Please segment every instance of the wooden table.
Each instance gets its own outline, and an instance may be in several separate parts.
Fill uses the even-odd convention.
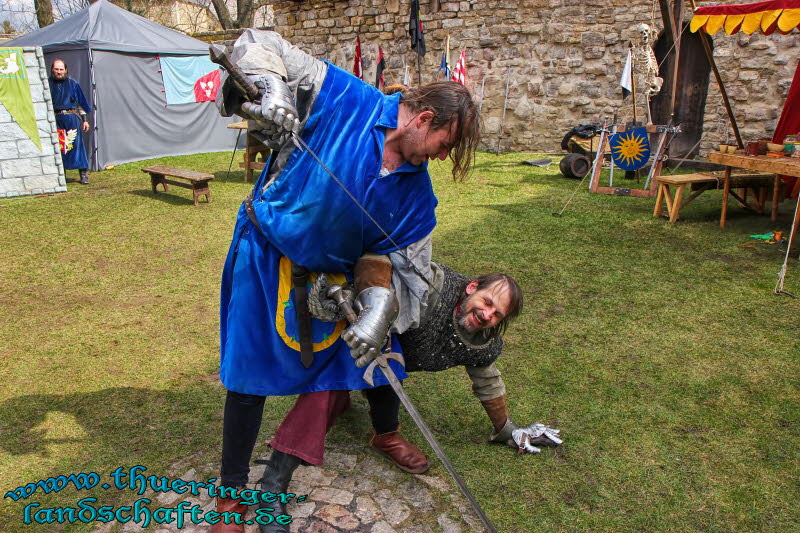
[[[738,154],[724,154],[717,152],[709,152],[708,157],[709,162],[725,165],[725,174],[726,178],[720,226],[724,228],[728,194],[730,193],[730,172],[732,167],[754,170],[782,175],[800,177],[800,159],[796,158],[761,156],[749,156]],[[777,204],[777,196],[781,182],[777,181],[773,195],[773,204]]]
[[[253,174],[253,170],[257,170],[261,171],[264,167],[270,155],[270,150],[257,140],[248,132],[246,135],[246,142],[244,154],[244,161],[238,165],[245,170],[245,182],[249,182],[252,178]],[[227,125],[227,128],[234,129],[247,130],[247,120],[238,122]],[[262,160],[256,160],[260,154]]]
[[[670,222],[676,222],[679,216],[680,209],[707,190],[725,189],[725,175],[721,173],[698,173],[694,174],[661,175],[656,178],[658,189],[653,217],[661,217],[665,203]],[[748,174],[728,176],[728,190],[735,188],[752,189],[756,201],[755,208],[746,203],[746,192],[740,196],[732,191],[728,192],[734,196],[744,205],[762,214],[766,200],[766,187],[771,185],[773,189],[772,214],[772,221],[776,220],[777,210],[777,203],[776,199],[780,181],[776,175],[768,174],[748,173]],[[683,201],[683,193],[688,184],[693,193]],[[720,223],[724,227],[724,210]],[[675,189],[673,196],[671,188]]]

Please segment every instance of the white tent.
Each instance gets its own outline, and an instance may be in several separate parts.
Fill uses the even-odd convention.
[[[55,58],[61,58],[67,63],[70,77],[79,82],[94,110],[90,117],[93,128],[85,140],[91,167],[95,171],[109,165],[168,155],[180,155],[233,149],[237,133],[225,126],[238,119],[219,117],[213,102],[190,103],[168,106],[165,97],[159,57],[178,56],[208,56],[208,44],[133,14],[104,0],[99,1],[51,25],[8,42],[4,46],[42,46],[48,67]]]

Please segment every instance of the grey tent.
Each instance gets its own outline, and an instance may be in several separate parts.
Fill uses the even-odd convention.
[[[131,13],[104,0],[99,1],[51,25],[7,42],[4,46],[42,46],[48,67],[55,58],[66,60],[70,76],[79,82],[94,109],[91,117],[93,134],[85,139],[92,170],[99,170],[109,165],[162,156],[231,150],[236,140],[236,131],[225,127],[238,119],[220,117],[213,102],[191,103],[167,106],[158,56],[208,56],[208,44]]]

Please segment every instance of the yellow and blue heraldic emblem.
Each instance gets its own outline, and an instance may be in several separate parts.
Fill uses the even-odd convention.
[[[279,268],[279,280],[277,310],[275,321],[275,327],[281,338],[288,347],[296,351],[300,351],[299,334],[294,305],[293,284],[291,274],[291,263],[289,259],[281,256]],[[312,333],[313,351],[318,352],[327,348],[339,339],[345,325],[344,321],[332,323],[319,320],[312,320]],[[328,277],[331,284],[343,285],[347,281],[344,274],[338,273],[329,273]],[[312,272],[309,277],[308,288],[309,291],[318,274]]]
[[[650,146],[646,128],[643,127],[610,136],[609,142],[613,160],[616,165],[622,169],[628,171],[636,170],[642,167],[648,162],[650,155]]]

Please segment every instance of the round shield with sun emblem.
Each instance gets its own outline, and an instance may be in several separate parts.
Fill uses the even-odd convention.
[[[650,153],[650,147],[648,135],[645,128],[643,127],[610,136],[609,142],[614,163],[623,170],[630,171],[636,170],[644,166],[649,159]]]

